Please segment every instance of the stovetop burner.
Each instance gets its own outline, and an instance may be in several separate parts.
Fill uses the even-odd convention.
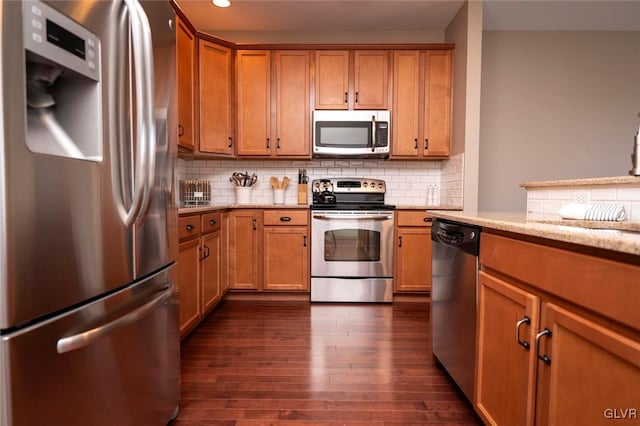
[[[385,204],[384,200],[386,189],[386,185],[384,181],[379,179],[363,178],[333,178],[329,179],[315,179],[312,183],[312,187],[313,203],[311,207],[312,210],[394,210],[396,206]]]

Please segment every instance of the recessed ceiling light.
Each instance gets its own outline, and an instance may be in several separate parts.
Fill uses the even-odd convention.
[[[229,7],[231,3],[230,2],[229,0],[212,0],[213,4],[216,6],[223,8]]]

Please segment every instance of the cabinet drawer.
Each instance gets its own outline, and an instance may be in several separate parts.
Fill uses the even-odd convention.
[[[201,232],[201,215],[192,215],[194,216],[180,217],[178,220],[178,227],[179,239],[183,240],[199,236]]]
[[[264,226],[271,226],[282,225],[291,226],[306,226],[308,223],[308,210],[304,209],[298,210],[264,210]]]
[[[401,210],[397,212],[397,226],[431,226],[432,217],[423,211],[416,210],[408,211]]]
[[[207,233],[215,231],[220,229],[220,214],[221,213],[217,212],[202,214],[202,234]]]

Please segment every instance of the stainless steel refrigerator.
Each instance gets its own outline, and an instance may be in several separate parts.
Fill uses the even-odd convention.
[[[0,1],[1,36],[0,109],[0,425],[165,425],[177,412],[179,397],[179,344],[177,295],[173,283],[177,245],[177,211],[175,206],[173,164],[175,156],[177,121],[175,103],[175,16],[168,1]]]

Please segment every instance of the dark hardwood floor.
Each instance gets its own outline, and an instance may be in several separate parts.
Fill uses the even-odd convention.
[[[471,407],[442,371],[432,365],[428,304],[406,303],[386,304],[311,304],[304,302],[267,302],[225,301],[182,343],[182,397],[179,416],[172,425],[389,425],[481,425]]]

